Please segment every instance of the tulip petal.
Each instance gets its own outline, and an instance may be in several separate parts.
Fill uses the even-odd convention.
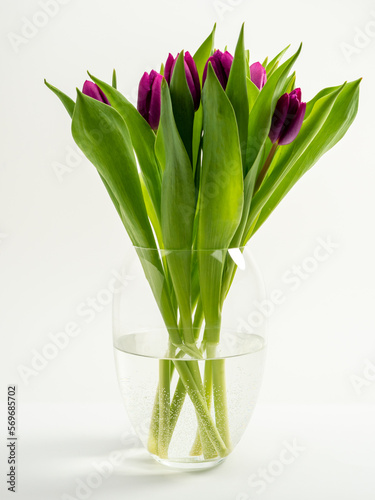
[[[190,90],[192,94],[195,106],[195,110],[197,110],[199,106],[201,93],[200,82],[198,73],[196,65],[194,60],[190,53],[187,51],[184,58],[185,64],[185,69],[187,74],[186,65],[190,72],[194,87],[193,91],[189,84]]]
[[[147,122],[149,117],[149,108],[151,96],[151,89],[150,76],[146,71],[142,77],[139,84],[138,93],[138,97],[137,108],[139,112]]]
[[[300,103],[298,110],[295,116],[293,121],[287,129],[281,138],[280,137],[279,145],[286,145],[291,143],[297,136],[301,128],[304,119],[306,108],[306,103]]]
[[[259,90],[261,90],[265,84],[267,80],[266,71],[264,67],[259,63],[261,62],[254,62],[250,67],[250,73],[251,81],[257,86]]]
[[[152,70],[150,74],[150,79],[152,79],[151,94],[149,113],[149,118],[148,120],[151,127],[155,130],[158,128],[159,123],[160,119],[161,101],[161,85],[163,76],[153,70]]]
[[[165,66],[164,71],[164,76],[169,86],[170,84],[172,73],[172,66],[174,66],[175,60],[175,59],[171,53],[169,53]]]
[[[221,59],[220,60],[221,64],[226,76],[227,81],[228,80],[233,60],[233,56],[227,51],[225,51],[222,55]]]
[[[297,88],[293,90],[290,94],[290,96],[296,96],[299,102],[301,102],[301,88]]]
[[[84,83],[82,93],[88,96],[106,104],[110,105],[110,104],[106,96],[98,86],[94,83],[90,81],[86,80]]]
[[[271,129],[270,127],[269,137],[272,143],[274,143],[278,140],[288,112],[289,104],[289,94],[285,93],[279,99],[276,106],[275,111],[272,118]]]

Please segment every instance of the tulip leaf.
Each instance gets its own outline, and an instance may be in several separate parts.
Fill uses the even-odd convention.
[[[113,108],[117,110],[127,125],[131,137],[131,141],[138,159],[139,164],[146,187],[150,195],[157,216],[160,221],[161,189],[161,173],[155,155],[155,135],[151,128],[138,111],[121,93],[110,85],[100,80],[92,75],[89,75],[92,79],[101,89],[106,95]]]
[[[160,127],[164,144],[165,158],[165,169],[162,184],[162,228],[165,247],[169,249],[190,249],[192,244],[192,234],[195,211],[195,186],[190,162],[176,126],[172,110],[171,99],[167,83],[163,80],[161,93],[162,97],[161,120]]]
[[[245,166],[246,156],[246,149],[248,132],[249,106],[246,79],[250,76],[249,71],[249,67],[247,63],[244,42],[244,25],[242,25],[232,64],[226,89],[226,92],[235,112],[239,134],[243,164]]]
[[[222,272],[225,261],[225,251],[229,246],[241,219],[243,206],[243,175],[241,153],[236,117],[232,106],[226,94],[218,80],[210,63],[208,67],[207,78],[203,91],[203,156],[200,186],[199,213],[197,244],[198,250],[203,250],[199,254],[199,266],[201,295],[209,341],[216,342],[220,323],[220,304]]]
[[[302,46],[301,44],[296,53],[278,68],[267,81],[255,102],[249,116],[249,123],[246,162],[245,176],[259,154],[262,154],[263,147],[268,135],[270,129],[272,117],[276,106],[277,101],[281,95],[288,77],[289,72],[300,53]]]
[[[195,112],[193,128],[193,145],[192,143],[193,151],[193,158],[192,156],[193,162],[192,161],[193,168],[193,176],[195,176],[200,148],[201,144],[202,133],[203,117],[203,110],[202,103],[196,112]]]
[[[112,78],[112,87],[115,89],[117,89],[117,78],[116,71],[117,70],[113,69]]]
[[[165,168],[166,159],[165,156],[165,150],[164,146],[163,131],[161,127],[159,127],[157,133],[155,141],[155,153],[158,164],[163,175]]]
[[[124,213],[124,223],[134,245],[149,248],[155,248],[155,243],[144,202],[130,135],[125,122],[114,108],[89,97],[77,90],[77,99],[72,122],[72,135],[77,144],[87,157],[91,161],[108,184],[111,190],[118,201]]]
[[[191,254],[193,227],[195,214],[195,188],[191,164],[183,143],[180,137],[175,123],[170,95],[167,82],[163,80],[161,90],[161,101],[162,99],[160,126],[163,138],[169,138],[164,141],[165,161],[165,170],[163,176],[162,186],[161,225],[164,245],[167,250],[166,257],[177,300],[179,307],[184,339],[187,345],[195,343],[192,328],[191,293]]]
[[[193,58],[196,64],[200,81],[201,83],[205,66],[208,59],[211,55],[214,48],[214,43],[216,27],[216,23],[215,23],[212,31],[210,34],[198,49],[194,55]]]
[[[270,77],[277,68],[279,63],[283,56],[289,48],[290,46],[289,44],[287,47],[280,52],[265,66],[267,75],[267,77]]]
[[[247,92],[249,108],[249,113],[253,107],[255,102],[259,95],[260,91],[256,85],[252,82],[250,78],[246,78]]]
[[[361,80],[357,80],[346,84],[339,93],[328,116],[319,131],[311,142],[309,146],[298,158],[274,191],[261,212],[254,229],[254,233],[261,226],[280,202],[295,184],[320,158],[324,154],[339,142],[346,133],[353,121],[357,113],[359,97],[359,84]],[[335,93],[340,87],[326,89],[318,94],[322,96]],[[317,101],[316,96],[311,102],[314,101],[314,106],[311,112],[311,117],[315,111]]]
[[[284,89],[284,93],[291,93],[295,88],[296,75],[294,71],[291,76],[288,78]]]
[[[248,237],[250,229],[263,208],[272,195],[272,194],[293,166],[295,162],[301,156],[317,134],[327,118],[341,89],[341,88],[323,97],[316,102],[313,110],[308,119],[304,120],[300,131],[296,139],[289,145],[279,147],[278,156],[274,160],[271,166],[270,173],[261,186],[259,190],[255,195],[247,225],[246,235]]]
[[[194,117],[194,102],[187,83],[184,61],[184,52],[181,51],[175,65],[172,76],[170,86],[170,92],[175,120],[178,131],[184,144],[190,160],[192,162],[192,141]]]
[[[68,96],[58,89],[50,84],[44,78],[44,82],[47,87],[58,97],[64,106],[68,113],[71,118],[72,118],[74,110],[75,104],[73,100]]]
[[[316,102],[323,97],[341,88],[341,86],[336,86],[334,87],[330,87],[323,89],[314,96],[314,98],[307,102],[306,106],[305,119],[305,120],[308,118],[314,107]]]
[[[77,90],[78,94],[72,121],[72,134],[75,141],[86,156],[95,166],[117,201],[124,225],[133,244],[137,249],[142,265],[173,342],[177,345],[181,345],[181,339],[178,331],[176,314],[171,303],[171,296],[160,259],[156,250],[156,245],[143,198],[141,185],[129,131],[122,117],[114,108],[85,95]]]

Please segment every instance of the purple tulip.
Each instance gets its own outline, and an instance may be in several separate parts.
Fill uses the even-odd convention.
[[[137,109],[143,117],[148,122],[152,129],[156,130],[158,127],[160,119],[161,101],[161,85],[163,77],[162,75],[153,70],[149,74],[145,72],[141,79],[139,84]]]
[[[98,85],[90,81],[86,80],[83,86],[82,93],[88,96],[106,104],[110,105],[110,104],[106,96],[102,90],[100,89]]]
[[[305,114],[306,108],[306,103],[301,101],[301,89],[297,88],[290,93],[291,94],[286,93],[279,98],[272,120],[271,127],[269,134],[269,138],[273,144],[286,145],[291,143],[297,136],[301,128]]]
[[[228,82],[229,75],[231,68],[233,60],[233,56],[226,50],[223,54],[220,50],[216,50],[214,53],[207,61],[204,69],[202,81],[202,85],[204,85],[206,78],[207,74],[208,64],[210,62],[215,73],[224,90],[225,90]]]
[[[193,58],[187,50],[184,55],[184,64],[186,77],[189,89],[193,99],[195,111],[199,108],[200,103],[201,91],[199,76],[195,62]],[[164,72],[164,76],[169,85],[170,85],[172,77],[176,62],[179,56],[179,52],[175,59],[170,53],[166,62]]]
[[[259,63],[261,62],[254,62],[250,67],[250,77],[252,82],[257,86],[259,90],[261,90],[267,81],[267,77],[265,68]]]

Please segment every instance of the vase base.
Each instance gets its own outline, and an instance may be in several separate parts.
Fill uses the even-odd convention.
[[[207,470],[212,468],[218,465],[224,461],[226,457],[219,457],[214,459],[206,460],[200,457],[190,457],[183,459],[163,459],[153,454],[150,455],[158,462],[163,465],[176,470],[191,472]]]

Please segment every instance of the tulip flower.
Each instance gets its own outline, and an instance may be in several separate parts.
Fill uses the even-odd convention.
[[[208,63],[210,62],[215,73],[224,90],[225,90],[228,82],[229,75],[231,68],[233,60],[233,56],[226,50],[223,54],[220,50],[216,50],[212,56],[207,60],[204,70],[202,81],[203,86],[207,75]]]
[[[271,128],[269,134],[269,138],[273,144],[286,145],[291,143],[297,136],[301,128],[306,109],[306,103],[301,102],[301,89],[297,88],[289,94],[287,93],[281,96],[277,103],[275,111],[272,119]]]
[[[195,62],[193,58],[187,50],[184,55],[184,60],[185,72],[188,86],[193,99],[195,111],[199,108],[200,103],[201,91],[199,76]],[[164,76],[169,86],[171,82],[172,76],[179,53],[176,55],[175,59],[172,54],[169,54],[165,66],[164,72]]]
[[[265,68],[262,66],[260,62],[254,62],[250,67],[250,77],[252,82],[257,86],[259,90],[261,90],[267,81],[267,77]]]
[[[305,114],[306,108],[306,103],[301,101],[301,89],[297,88],[290,93],[283,94],[278,100],[272,120],[269,137],[273,145],[259,174],[255,186],[255,192],[259,189],[265,177],[277,150],[278,146],[290,144],[297,136],[301,128]]]
[[[149,124],[153,130],[157,130],[160,121],[161,99],[161,85],[163,77],[162,75],[153,70],[149,74],[145,72],[141,79],[139,84],[137,109]]]
[[[106,96],[102,90],[100,89],[98,85],[90,81],[86,80],[83,86],[82,93],[88,96],[106,104],[110,105],[110,104]]]

